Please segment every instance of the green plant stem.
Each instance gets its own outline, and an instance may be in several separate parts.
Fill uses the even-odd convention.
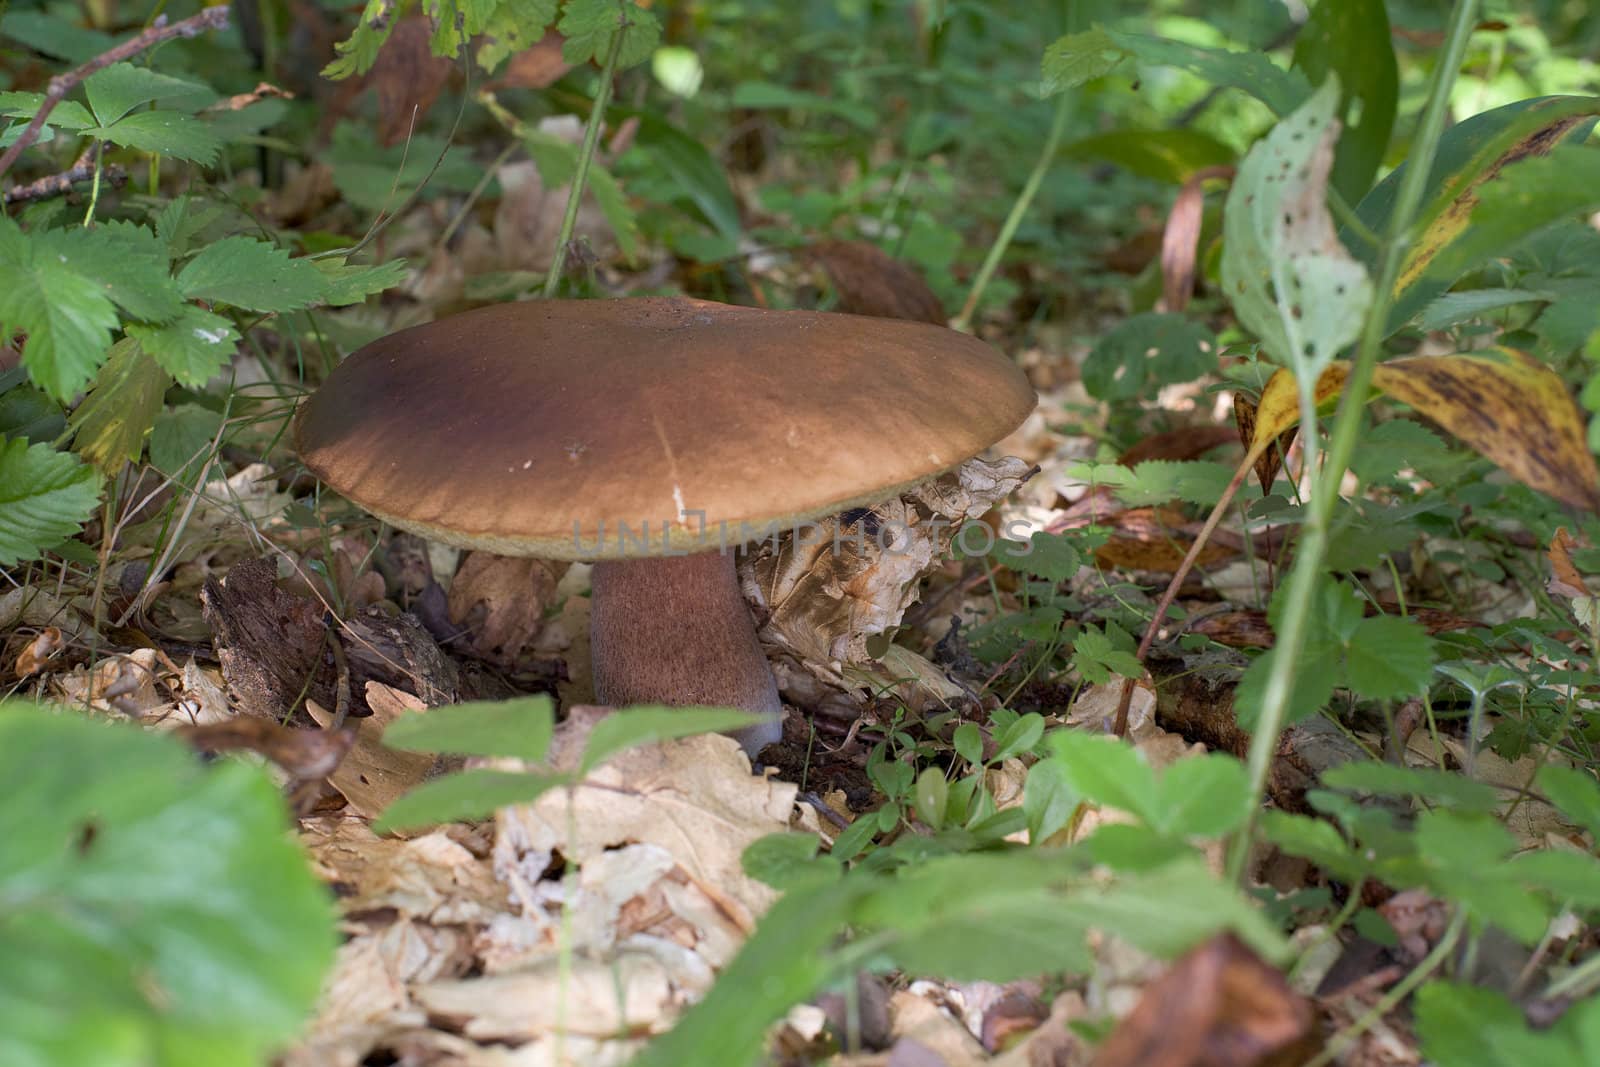
[[[1336,416],[1323,467],[1309,471],[1313,479],[1308,514],[1286,590],[1286,601],[1257,725],[1248,754],[1248,770],[1255,797],[1261,798],[1285,722],[1294,675],[1305,643],[1314,592],[1321,575],[1342,476],[1353,453],[1368,392],[1382,346],[1397,279],[1411,240],[1411,226],[1422,200],[1443,129],[1450,90],[1475,21],[1478,0],[1456,0],[1413,151],[1406,164],[1388,226],[1374,295]],[[1258,803],[1230,844],[1227,872],[1232,880],[1242,883],[1246,870]],[[1303,429],[1307,435],[1315,432],[1314,424]]]
[[[1325,1067],[1344,1051],[1354,1040],[1369,1029],[1408,996],[1441,965],[1455,946],[1465,926],[1466,919],[1465,910],[1458,907],[1441,939],[1429,954],[1409,973],[1387,992],[1364,1014],[1329,1040],[1321,1052],[1306,1063],[1303,1067]],[[1472,5],[1476,0],[1464,0],[1466,5]]]
[[[611,92],[622,43],[628,29],[626,7],[619,9],[619,25],[612,39],[600,75],[600,80],[580,151],[553,257],[544,285],[542,294],[545,299],[554,298],[562,275],[568,247],[575,229],[590,166],[597,149],[598,142]]]
[[[1052,164],[1071,112],[1074,96],[1068,91],[1060,95],[1051,129],[1032,171],[1015,201],[974,281],[964,306],[951,325],[956,330],[969,333],[973,316],[980,300]]]

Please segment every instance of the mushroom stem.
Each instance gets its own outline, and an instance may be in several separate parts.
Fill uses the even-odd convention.
[[[595,695],[601,703],[619,707],[635,704],[704,705],[744,708],[763,715],[765,720],[734,735],[751,756],[781,738],[781,703],[775,682],[738,583],[732,554],[713,551],[681,556],[598,561],[591,572],[591,652]]]

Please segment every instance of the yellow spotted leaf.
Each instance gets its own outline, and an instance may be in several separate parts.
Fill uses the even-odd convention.
[[[1583,419],[1560,377],[1547,366],[1516,350],[1503,348],[1494,353],[1474,355],[1420,356],[1381,363],[1375,370],[1374,384],[1384,393],[1413,407],[1526,485],[1576,507],[1600,512],[1600,476],[1588,447]]]

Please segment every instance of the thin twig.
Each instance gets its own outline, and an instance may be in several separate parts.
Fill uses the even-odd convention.
[[[0,198],[6,204],[35,201],[67,194],[75,183],[92,179],[95,171],[95,158],[93,152],[85,152],[70,168],[56,174],[46,176],[4,191]],[[127,171],[121,164],[111,163],[103,167],[101,177],[103,183],[118,187],[129,181]]]
[[[206,9],[187,19],[167,26],[164,16],[146,30],[67,73],[51,79],[41,105],[21,137],[0,156],[0,177],[7,172],[20,154],[34,143],[53,109],[81,82],[101,70],[168,40],[194,37],[205,31],[225,29],[230,9],[224,4]]]

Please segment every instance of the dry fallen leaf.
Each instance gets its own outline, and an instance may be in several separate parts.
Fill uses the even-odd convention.
[[[836,310],[847,313],[926,322],[942,326],[949,320],[938,298],[919,273],[909,265],[890,256],[875,245],[861,241],[830,240],[816,243],[806,250],[807,255],[822,265],[834,288],[837,300]]]
[[[449,589],[449,617],[453,623],[466,626],[472,634],[473,653],[489,662],[510,665],[544,628],[546,611],[555,603],[559,566],[539,559],[505,557],[482,551],[472,551],[463,558]]]
[[[1299,1062],[1316,1048],[1315,1021],[1311,1003],[1291,990],[1280,971],[1266,963],[1232,933],[1220,934],[1187,953],[1145,989],[1136,1007],[1100,1046],[1094,1067],[1252,1067],[1257,1064]]]
[[[417,14],[402,18],[394,26],[367,75],[368,83],[376,87],[379,116],[378,131],[380,144],[386,147],[398,144],[421,126],[429,110],[449,80],[453,67],[449,56],[434,56],[430,43],[432,30],[428,19]]]
[[[383,729],[403,712],[423,710],[427,705],[415,695],[372,681],[366,685],[367,704],[373,711],[372,716],[350,720],[354,728],[353,742],[348,753],[329,778],[329,784],[345,798],[350,813],[369,819],[374,818],[399,796],[422,782],[434,768],[438,758],[431,754],[399,751],[381,744]],[[306,710],[318,724],[327,727],[332,721],[331,713],[309,700]]]
[[[15,661],[14,672],[18,678],[26,678],[43,670],[47,663],[66,646],[61,629],[52,625],[42,630],[23,649]]]

